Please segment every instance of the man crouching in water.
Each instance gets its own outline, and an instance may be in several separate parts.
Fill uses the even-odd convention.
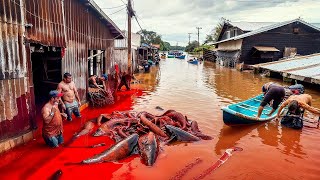
[[[60,112],[58,108],[58,104],[60,100],[60,98],[63,94],[55,90],[49,92],[49,96],[50,98],[49,102],[46,103],[42,109],[43,124],[42,135],[45,142],[45,143],[51,147],[59,147],[59,144],[63,143],[63,129],[62,116],[65,116],[65,114]]]
[[[69,73],[65,73],[63,77],[63,81],[61,81],[58,85],[57,91],[60,93],[62,92],[63,94],[63,98],[62,96],[63,102],[62,108],[66,110],[67,118],[68,121],[72,121],[72,113],[74,113],[76,117],[81,117],[81,115],[79,109],[79,108],[81,105],[80,99],[75,84],[72,80],[72,75]]]

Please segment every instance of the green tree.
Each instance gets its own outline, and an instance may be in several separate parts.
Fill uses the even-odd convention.
[[[198,45],[198,41],[192,41],[191,43],[186,46],[185,51],[188,52],[193,52],[194,50]]]
[[[141,30],[138,32],[136,32],[142,36],[141,41],[143,43],[152,44],[150,43],[155,44],[160,44],[162,42],[161,37],[161,35],[158,35],[156,32],[152,31],[148,31],[144,29],[145,30]]]
[[[204,44],[206,44],[210,42],[213,42],[214,40],[213,36],[211,35],[206,35],[206,40],[205,38]]]
[[[171,46],[169,42],[162,41],[160,44],[160,50],[163,51],[169,51]]]
[[[229,22],[230,21],[225,18],[223,16],[220,20],[220,21],[216,26],[214,29],[214,32],[212,36],[213,40],[214,41],[218,41],[219,36],[222,30],[225,23]]]

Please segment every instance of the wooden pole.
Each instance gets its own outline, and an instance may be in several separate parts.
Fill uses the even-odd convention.
[[[199,30],[203,28],[199,27],[196,27],[198,31],[198,49],[200,47],[199,36]],[[199,52],[199,57],[200,55],[200,50]]]
[[[190,45],[190,41],[191,35],[192,33],[188,33],[189,35],[189,43]]]
[[[127,4],[128,14],[128,41],[127,45],[128,51],[128,73],[132,73],[131,70],[132,62],[131,47],[131,19],[134,13],[133,14],[133,10],[131,4],[131,0],[128,0],[128,6]]]

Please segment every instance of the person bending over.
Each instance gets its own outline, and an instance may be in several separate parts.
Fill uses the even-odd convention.
[[[285,91],[284,87],[278,84],[272,82],[268,82],[270,83],[267,83],[262,86],[262,90],[264,94],[264,97],[258,109],[257,118],[261,118],[260,117],[265,106],[271,102],[273,100],[272,106],[272,110],[269,112],[268,116],[271,116],[275,111],[283,100],[285,96]]]
[[[307,110],[312,113],[318,115],[320,115],[320,110],[311,106],[312,98],[312,96],[308,94],[301,94],[299,95],[293,95],[288,98],[285,102],[283,102],[279,109],[277,114],[277,118],[280,118],[281,110],[287,106],[288,106],[288,112],[291,114],[295,115],[299,115],[305,111],[303,110]]]

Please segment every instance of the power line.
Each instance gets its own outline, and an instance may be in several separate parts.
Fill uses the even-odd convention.
[[[134,16],[142,32],[142,30],[143,30],[137,18],[137,16]]]
[[[128,5],[122,0],[120,1],[122,1],[124,5]]]
[[[108,8],[99,8],[102,9],[113,9],[125,6],[126,5],[119,5],[121,6],[117,6]]]
[[[109,14],[109,16],[117,13],[127,8],[128,7],[125,7],[113,13]]]

